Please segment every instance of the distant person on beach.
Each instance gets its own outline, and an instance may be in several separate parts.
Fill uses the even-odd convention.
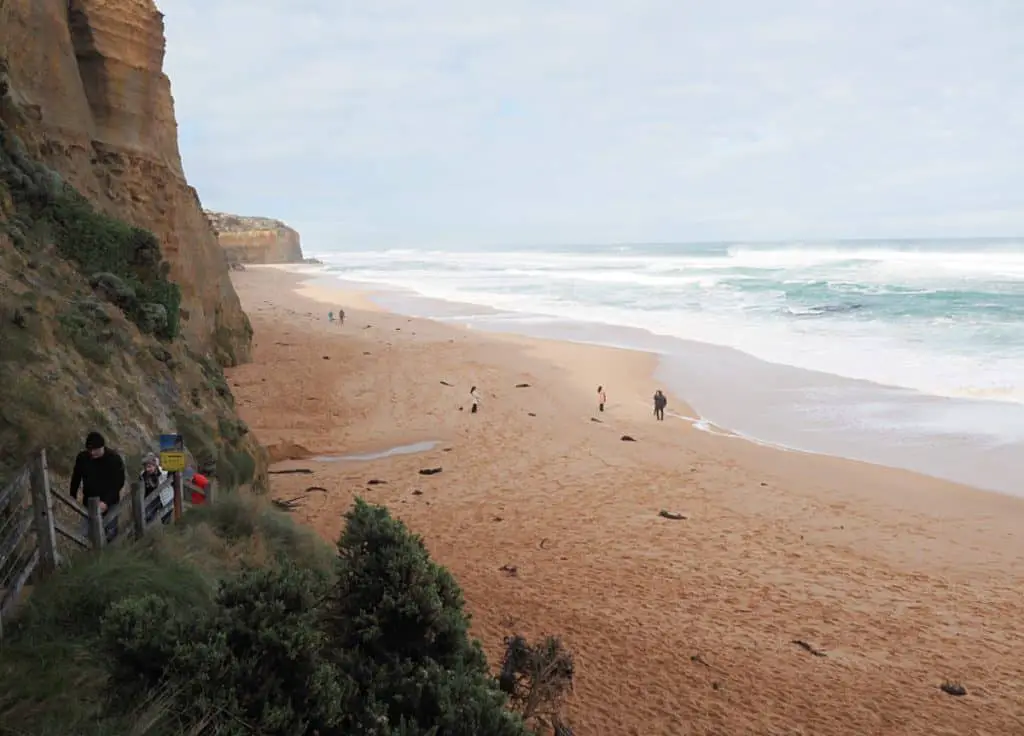
[[[334,315],[333,311],[329,311],[327,317],[328,315],[328,321],[333,323],[334,319]]]
[[[345,312],[343,309],[339,309],[338,312],[339,325],[343,325],[345,320]]]
[[[87,506],[90,498],[98,498],[101,513],[105,513],[119,503],[126,476],[124,461],[116,451],[107,448],[104,437],[98,432],[93,431],[88,434],[85,440],[85,449],[76,456],[70,484],[70,496],[77,500],[81,488],[83,503]],[[117,535],[117,517],[106,525],[108,541]]]
[[[479,394],[476,386],[473,386],[470,391],[471,405],[471,413],[477,413],[478,411],[480,400]]]
[[[664,421],[664,414],[667,403],[667,398],[660,389],[655,392],[653,397],[654,407],[654,415],[658,421]]]
[[[598,404],[599,412],[604,412],[607,399],[606,394],[602,386],[598,386],[597,389],[598,400]]]

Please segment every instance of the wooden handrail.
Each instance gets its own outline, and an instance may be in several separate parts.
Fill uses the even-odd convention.
[[[55,525],[55,530],[66,539],[78,545],[81,549],[85,550],[89,549],[89,543],[87,539],[68,529],[60,522],[56,520]]]
[[[19,510],[5,515],[5,528],[0,539],[0,565],[7,564],[15,550],[28,551],[25,541],[34,528],[34,544],[26,563],[20,556],[18,569],[12,570],[13,582],[0,592],[0,639],[3,633],[3,620],[17,601],[21,589],[34,574],[49,575],[63,559],[57,546],[58,537],[83,550],[100,549],[107,545],[106,526],[117,517],[118,533],[109,543],[120,546],[129,538],[139,539],[155,521],[147,521],[147,510],[160,493],[170,487],[176,495],[171,508],[161,508],[157,517],[163,522],[168,518],[179,519],[193,493],[200,494],[208,504],[215,501],[216,485],[212,482],[203,490],[179,474],[170,474],[152,492],[144,495],[140,482],[129,483],[129,492],[104,514],[100,515],[97,502],[92,500],[88,508],[66,494],[51,492],[45,449],[41,451],[0,490],[0,513],[16,501],[18,492],[27,489],[32,501],[31,505],[19,503]],[[57,501],[89,524],[89,537],[85,538],[70,524],[56,517]],[[121,519],[127,509],[131,509],[131,518]]]
[[[88,511],[74,499],[61,493],[52,494],[52,497],[63,503],[67,507],[78,514],[84,519],[88,519]]]
[[[8,558],[23,540],[30,530],[33,522],[32,514],[27,509],[23,509],[18,513],[24,518],[14,522],[13,531],[7,534],[5,538],[0,538],[0,569],[6,564]]]
[[[18,473],[0,492],[0,510],[2,510],[12,501],[15,494],[18,490],[23,490],[30,477],[30,466],[26,465]]]

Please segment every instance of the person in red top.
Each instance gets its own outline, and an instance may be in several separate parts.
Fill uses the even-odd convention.
[[[199,473],[195,473],[191,479],[192,484],[200,491],[193,490],[191,496],[191,504],[195,506],[205,504],[206,497],[205,492],[209,484],[207,477]]]

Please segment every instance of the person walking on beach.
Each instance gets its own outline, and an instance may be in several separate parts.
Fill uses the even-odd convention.
[[[667,405],[667,398],[660,389],[655,392],[653,397],[654,407],[654,415],[658,421],[663,421],[665,409]]]
[[[598,386],[597,389],[598,400],[598,404],[599,412],[604,412],[607,399],[606,394],[602,386]]]
[[[70,484],[70,498],[77,500],[81,488],[83,503],[87,506],[90,498],[98,498],[101,513],[106,513],[108,509],[118,504],[126,478],[125,464],[121,456],[115,451],[106,448],[104,437],[98,432],[88,432],[85,442],[85,449],[76,456]],[[117,535],[117,517],[106,525],[108,541]]]
[[[473,386],[470,391],[471,405],[471,413],[477,413],[478,411],[480,400],[479,394],[476,386]]]
[[[339,307],[338,314],[339,326],[343,326],[345,319],[345,311]]]

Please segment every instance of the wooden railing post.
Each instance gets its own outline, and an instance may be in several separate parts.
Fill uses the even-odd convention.
[[[100,501],[98,497],[90,497],[87,502],[88,514],[88,534],[91,545],[94,550],[100,550],[105,546],[106,536],[102,514],[99,507]]]
[[[30,475],[30,486],[34,515],[34,524],[42,569],[45,574],[51,573],[56,569],[58,562],[57,542],[53,516],[53,502],[50,489],[46,453],[45,448],[33,459]]]
[[[137,481],[130,484],[130,492],[131,506],[136,539],[140,539],[145,535],[147,525],[146,520],[145,497],[146,493],[144,483]]]
[[[183,512],[183,481],[181,472],[175,472],[173,475],[173,519],[176,524],[181,519]]]

